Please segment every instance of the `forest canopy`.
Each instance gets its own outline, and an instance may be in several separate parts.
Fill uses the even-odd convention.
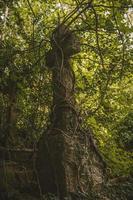
[[[108,166],[110,172],[110,176],[119,175],[127,175],[133,173],[133,85],[133,72],[132,49],[133,45],[132,41],[133,37],[132,29],[133,21],[133,12],[131,0],[103,0],[99,1],[95,0],[91,1],[85,0],[14,0],[4,0],[0,2],[0,141],[1,145],[9,144],[10,147],[30,148],[37,144],[40,137],[50,122],[50,112],[52,101],[51,71],[46,64],[46,57],[47,53],[51,48],[50,40],[54,29],[61,23],[65,24],[76,34],[80,41],[81,45],[81,52],[71,57],[71,62],[75,75],[76,84],[75,91],[77,106],[83,130],[93,130],[93,135],[100,150]]]

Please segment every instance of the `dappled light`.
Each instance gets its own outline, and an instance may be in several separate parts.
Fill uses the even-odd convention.
[[[129,200],[133,199],[133,81],[133,63],[132,59],[133,37],[132,29],[133,23],[133,9],[131,0],[45,0],[9,0],[4,0],[0,2],[0,200],[98,200]]]

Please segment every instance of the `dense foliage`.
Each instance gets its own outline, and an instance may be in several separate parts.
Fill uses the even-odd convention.
[[[45,1],[39,0],[18,0],[6,0],[1,2],[0,17],[1,24],[0,25],[0,131],[1,145],[4,145],[8,140],[15,141],[8,144],[20,147],[32,147],[38,140],[44,130],[49,123],[49,113],[51,106],[52,99],[51,76],[51,71],[47,69],[45,57],[46,53],[50,48],[50,38],[53,29],[62,21],[75,31],[81,42],[82,52],[72,58],[72,62],[76,77],[76,87],[75,93],[81,119],[84,128],[92,127],[94,136],[107,163],[109,168],[111,168],[110,175],[123,175],[132,173],[133,157],[131,144],[133,144],[133,109],[132,105],[133,99],[133,90],[132,86],[133,82],[131,51],[132,51],[132,31],[133,13],[130,0],[104,0],[98,1],[94,0],[89,3],[88,1],[70,0],[49,0]],[[15,135],[11,136],[10,128]]]

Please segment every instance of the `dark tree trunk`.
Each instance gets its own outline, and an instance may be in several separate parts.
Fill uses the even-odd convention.
[[[1,145],[8,147],[7,146],[7,145],[12,146],[16,144],[16,128],[17,114],[16,110],[17,101],[17,97],[16,82],[13,81],[9,79],[8,81],[8,85],[2,88],[1,93],[2,91],[2,94],[8,97],[8,101],[7,105],[5,109],[5,113],[3,115],[3,119],[1,123],[2,128],[3,132],[3,136],[2,138]]]
[[[51,41],[52,50],[49,51],[46,59],[48,67],[52,69],[53,95],[53,105],[51,113],[51,126],[42,137],[39,144],[39,150],[37,158],[37,166],[39,177],[40,182],[43,193],[53,193],[58,196],[60,200],[62,200],[66,197],[72,198],[72,194],[76,194],[78,191],[83,192],[89,192],[92,185],[97,185],[102,183],[103,179],[103,172],[102,170],[103,166],[100,160],[100,156],[98,156],[94,145],[92,145],[92,141],[89,135],[80,131],[79,126],[78,120],[77,109],[75,105],[74,88],[75,79],[73,70],[70,64],[70,57],[80,51],[80,46],[77,38],[69,29],[64,26],[59,26],[54,32]]]
[[[17,117],[16,106],[16,102],[17,98],[15,89],[13,87],[9,95],[9,105],[7,109],[7,131],[6,135],[7,135],[6,142],[7,144],[12,146],[16,144],[16,123]]]

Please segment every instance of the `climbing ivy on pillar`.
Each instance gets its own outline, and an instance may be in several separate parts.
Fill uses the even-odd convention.
[[[53,97],[53,103],[52,118],[52,122],[53,128],[57,128],[61,131],[66,131],[68,135],[69,133],[75,131],[77,122],[76,119],[75,103],[74,92],[75,76],[71,65],[70,64],[70,60],[71,56],[75,54],[80,52],[80,45],[79,40],[73,32],[69,30],[66,26],[62,25],[58,27],[57,28],[53,33],[51,40],[51,42],[52,50],[49,51],[47,55],[47,66],[51,68],[52,69]]]

